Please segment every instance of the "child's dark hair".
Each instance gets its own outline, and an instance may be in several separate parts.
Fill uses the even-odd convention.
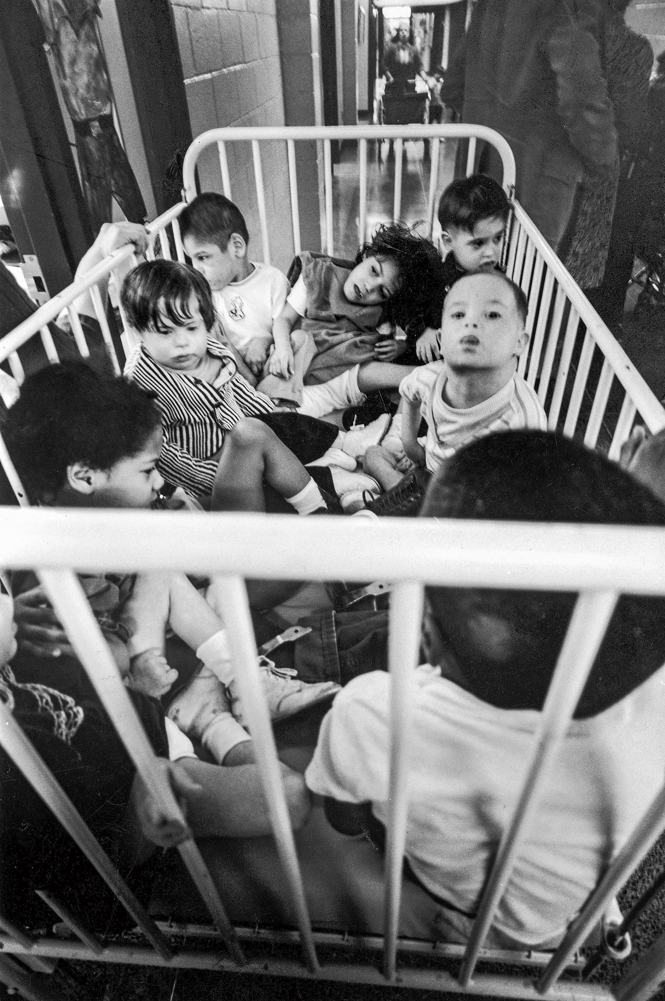
[[[135,385],[120,377],[101,376],[82,361],[68,361],[55,365],[49,365],[28,377],[22,385],[19,399],[9,410],[3,422],[2,431],[9,453],[32,503],[41,502],[51,503],[65,484],[68,466],[80,462],[96,470],[108,471],[119,462],[140,453],[150,437],[161,425],[160,413],[153,398]]]
[[[182,325],[193,319],[190,307],[191,297],[195,297],[203,321],[208,332],[212,329],[216,318],[210,287],[206,279],[189,265],[174,261],[159,259],[141,263],[127,274],[122,286],[120,300],[129,323],[136,331],[161,330],[164,316],[175,325]]]
[[[511,289],[514,299],[517,312],[523,325],[526,325],[528,313],[528,301],[525,293],[521,287],[511,279],[503,272],[493,268],[491,271],[481,270],[471,271],[459,276],[451,286],[451,289],[461,280],[472,275],[484,275],[496,278],[502,281]]]
[[[502,186],[491,177],[481,174],[475,174],[454,181],[444,190],[439,201],[438,216],[441,227],[445,232],[451,227],[472,233],[477,223],[482,220],[498,217],[507,222],[510,210],[510,203]]]
[[[566,437],[539,431],[517,431],[494,434],[473,443],[448,458],[431,483],[421,512],[426,517],[612,525],[665,526],[665,506],[614,462]],[[522,656],[492,659],[492,667],[464,655],[463,649],[453,651],[475,695],[502,708],[541,709],[577,597],[570,593],[499,591],[495,601],[496,614],[506,623]],[[574,715],[576,719],[596,715],[623,698],[665,662],[665,598],[621,596]],[[455,591],[444,588],[428,588],[428,596],[435,617],[445,635]]]
[[[356,259],[357,264],[368,256],[387,257],[395,261],[399,269],[399,283],[396,293],[385,303],[384,314],[386,319],[400,326],[412,335],[418,336],[427,325],[433,300],[440,295],[444,280],[443,262],[433,243],[406,226],[397,223],[380,225],[372,240],[361,247]]]
[[[207,192],[197,196],[183,211],[178,220],[182,237],[191,236],[200,241],[208,241],[217,245],[222,252],[226,250],[230,236],[234,233],[238,233],[248,245],[249,235],[244,217],[236,205],[223,195],[212,192]]]

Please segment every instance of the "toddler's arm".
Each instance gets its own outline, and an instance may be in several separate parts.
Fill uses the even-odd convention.
[[[271,340],[258,336],[251,339],[244,348],[244,361],[254,377],[260,377],[265,364],[268,357],[271,346]],[[241,373],[248,378],[244,371]],[[257,381],[254,379],[253,384]]]
[[[290,335],[295,324],[300,317],[299,313],[287,302],[281,312],[274,320],[272,331],[274,343],[274,348],[268,363],[268,370],[270,374],[284,378],[288,378],[294,372],[294,355]]]
[[[432,327],[427,327],[416,341],[416,354],[420,361],[424,363],[428,363],[436,361],[440,359],[440,330]]]
[[[420,402],[416,400],[412,401],[404,400],[402,432],[402,439],[404,450],[409,459],[418,466],[425,467],[426,450],[418,443],[417,436],[421,418],[420,411]]]

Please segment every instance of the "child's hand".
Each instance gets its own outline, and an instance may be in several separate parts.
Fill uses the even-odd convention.
[[[132,787],[132,802],[144,836],[154,843],[165,848],[173,847],[192,837],[191,831],[183,820],[175,815],[170,815],[158,805],[138,773]],[[201,792],[201,787],[193,781],[182,766],[177,762],[171,762],[164,758],[155,758],[155,764],[165,776],[184,815],[186,815],[186,801],[188,796]]]
[[[407,343],[405,340],[392,338],[385,338],[378,341],[374,348],[374,357],[379,361],[387,362],[395,359],[405,352],[407,348]]]
[[[19,649],[36,656],[50,658],[62,656],[76,656],[68,638],[50,605],[45,591],[40,585],[14,598],[14,617],[17,627],[16,637]]]
[[[619,463],[624,469],[628,470],[632,462],[640,449],[646,440],[646,429],[641,425],[636,425],[628,439],[621,445]]]
[[[151,648],[131,658],[131,663],[127,677],[127,684],[129,688],[155,698],[160,698],[168,692],[178,677],[178,672],[170,666],[159,648]]]
[[[275,345],[268,362],[268,370],[270,374],[283,378],[287,378],[294,372],[294,354],[290,345]]]
[[[244,357],[247,364],[255,376],[259,376],[262,371],[269,353],[271,342],[264,338],[256,337],[249,341],[244,350]]]
[[[419,360],[425,363],[433,362],[441,358],[440,349],[440,330],[435,328],[427,327],[416,342],[416,353]]]

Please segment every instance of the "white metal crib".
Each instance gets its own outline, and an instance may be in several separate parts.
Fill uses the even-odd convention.
[[[0,568],[34,567],[139,771],[169,812],[179,808],[154,766],[154,758],[74,573],[103,567],[110,572],[176,568],[194,574],[226,574],[227,624],[242,697],[261,768],[277,852],[296,919],[293,926],[276,930],[233,925],[199,846],[188,841],[178,849],[211,917],[207,926],[156,923],[129,890],[8,713],[0,705],[0,741],[136,920],[139,938],[102,941],[90,935],[82,921],[66,916],[75,937],[35,936],[0,916],[0,980],[20,987],[25,971],[12,966],[9,955],[45,972],[58,957],[281,974],[510,997],[639,998],[649,998],[665,977],[665,934],[612,992],[602,985],[579,983],[577,952],[616,892],[665,827],[665,788],[611,866],[554,955],[485,951],[483,944],[536,803],[619,594],[665,594],[664,540],[660,530],[406,520],[326,519],[324,534],[318,519],[249,515],[209,515],[160,512],[31,510],[1,441],[1,460],[22,508],[1,509]],[[580,591],[580,596],[547,703],[520,802],[506,826],[468,947],[408,938],[399,929],[409,779],[405,751],[409,735],[410,675],[417,662],[424,584]],[[313,926],[280,780],[274,738],[262,694],[243,577],[394,582],[390,610],[390,667],[393,699],[391,788],[381,933],[349,934],[345,927],[323,930]],[[528,293],[531,343],[519,366],[547,410],[550,426],[618,457],[620,447],[638,419],[653,433],[665,426],[665,411],[519,205],[515,205],[505,249],[506,270]],[[491,141],[502,155],[506,190],[514,190],[514,163],[507,142],[489,129],[466,126],[363,127],[223,129],[205,133],[190,147],[184,163],[184,199],[194,197],[196,164],[206,149],[218,155],[223,192],[234,198],[233,176],[252,163],[264,261],[271,257],[264,179],[266,143],[273,158],[279,144],[288,175],[290,236],[295,253],[301,249],[299,142],[315,150],[320,179],[322,244],[311,249],[334,253],[332,142],[358,142],[358,243],[367,236],[368,143],[392,138],[396,147],[392,218],[400,218],[403,143],[423,138],[432,143],[426,226],[432,231],[440,143],[457,138],[470,138],[468,164],[473,164],[476,141]],[[90,288],[109,356],[120,370],[98,285],[132,252],[123,249],[50,301],[1,341],[0,354],[20,385],[24,374],[18,352],[30,337],[40,336],[50,362],[59,360],[47,325],[66,307],[80,354],[89,352],[73,302],[83,289]],[[155,238],[151,252],[185,259],[177,223],[184,201],[149,226]],[[487,960],[512,965],[516,973],[486,971]],[[461,960],[460,973],[452,974],[443,961]],[[277,948],[300,942],[301,956]],[[380,969],[371,955],[383,956]]]

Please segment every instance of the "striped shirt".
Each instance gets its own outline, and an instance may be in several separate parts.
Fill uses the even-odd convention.
[[[124,375],[145,390],[154,394],[162,416],[164,442],[160,456],[159,467],[164,479],[196,496],[211,494],[219,459],[212,457],[223,445],[226,433],[244,417],[270,412],[274,409],[272,400],[249,385],[237,371],[235,360],[230,352],[212,337],[208,337],[207,348],[209,354],[223,361],[222,368],[213,385],[197,377],[173,372],[155,361],[141,344],[133,350],[125,366]]]
[[[400,382],[399,392],[406,401],[420,404],[420,411],[427,424],[427,435],[425,447],[427,469],[434,472],[439,468],[443,460],[462,447],[477,439],[495,432],[522,429],[547,430],[547,418],[534,390],[517,372],[503,388],[482,403],[468,409],[456,409],[445,403],[443,395],[447,374],[445,361],[437,361],[415,369]]]

